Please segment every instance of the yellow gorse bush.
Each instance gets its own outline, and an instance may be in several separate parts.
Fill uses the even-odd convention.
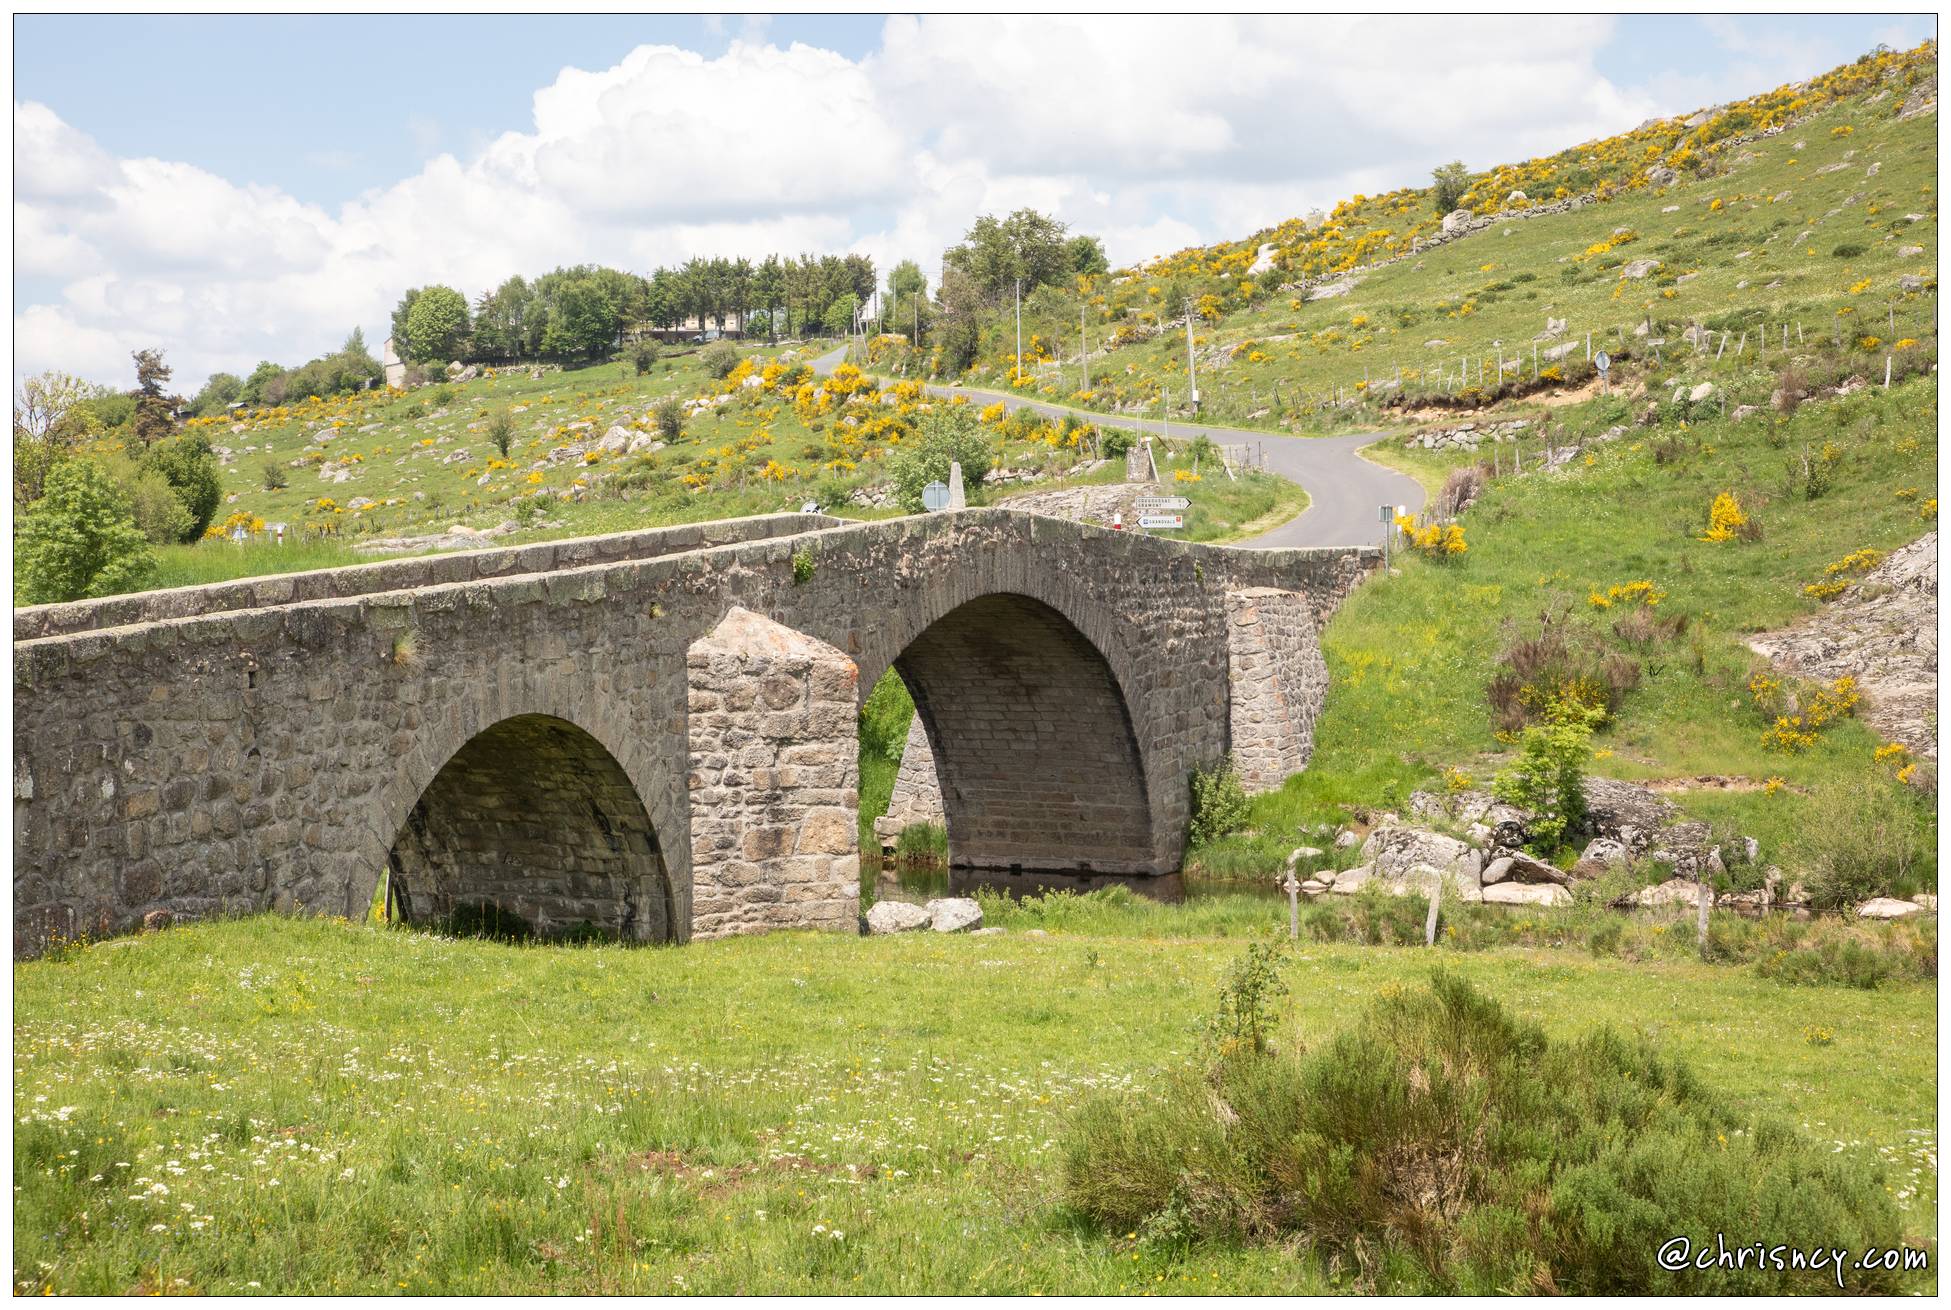
[[[1717,495],[1710,508],[1708,531],[1698,539],[1708,542],[1723,542],[1736,539],[1738,530],[1749,522],[1735,497],[1729,492],[1722,492]]]
[[[1414,518],[1403,514],[1394,520],[1395,525],[1402,530],[1409,545],[1420,554],[1433,558],[1452,558],[1466,553],[1468,549],[1463,527],[1457,524],[1441,524],[1433,522],[1425,526],[1418,526]]]

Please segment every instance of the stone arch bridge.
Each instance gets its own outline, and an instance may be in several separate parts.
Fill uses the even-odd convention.
[[[585,930],[636,941],[671,941],[788,926],[853,926],[858,906],[856,709],[885,669],[897,667],[912,692],[939,774],[954,867],[999,877],[1170,875],[1182,859],[1190,769],[1233,757],[1250,786],[1271,786],[1306,763],[1326,680],[1317,627],[1377,557],[1372,549],[1241,550],[1150,539],[1007,510],[980,509],[857,525],[817,515],[780,515],[384,563],[15,611],[15,954],[34,954],[52,938],[124,931],[158,909],[183,918],[271,910],[361,915],[384,872],[405,916],[422,922],[493,907],[550,934]]]

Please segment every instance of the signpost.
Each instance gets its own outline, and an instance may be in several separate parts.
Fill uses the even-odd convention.
[[[1379,519],[1385,526],[1384,540],[1385,566],[1385,574],[1389,567],[1390,549],[1394,531],[1395,507],[1386,504],[1379,507]]]
[[[1134,497],[1133,508],[1141,512],[1152,511],[1181,511],[1190,508],[1189,499],[1182,497],[1150,496]]]
[[[1181,529],[1184,525],[1184,516],[1180,514],[1145,514],[1140,516],[1139,523],[1140,527],[1146,529]]]
[[[1594,364],[1600,378],[1602,391],[1609,391],[1608,380],[1608,375],[1611,359],[1609,355],[1605,350],[1601,349],[1593,359]]]
[[[922,497],[925,511],[936,512],[947,508],[950,498],[950,491],[947,485],[936,480],[926,485],[923,490]]]

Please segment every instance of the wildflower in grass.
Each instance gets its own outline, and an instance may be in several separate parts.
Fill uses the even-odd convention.
[[[1918,344],[1917,339],[1909,337],[1905,337],[1897,340],[1894,344],[1893,348],[1897,350],[1904,350],[1913,348]]]
[[[1933,497],[1924,502],[1919,511],[1920,517],[1927,519],[1935,518],[1937,507],[1937,499]]]
[[[1779,776],[1770,776],[1764,783],[1763,792],[1772,795],[1781,792],[1785,786],[1785,780]]]
[[[1900,501],[1907,501],[1916,498],[1919,493],[1919,489],[1915,487],[1898,488],[1894,493],[1894,497]]]

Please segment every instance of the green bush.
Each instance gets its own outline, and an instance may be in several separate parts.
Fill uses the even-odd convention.
[[[138,590],[152,575],[156,563],[127,499],[101,465],[89,458],[70,458],[57,465],[48,473],[43,496],[19,519],[15,545],[15,585],[17,604],[40,604]]]
[[[1204,1068],[1181,1067],[1156,1091],[1104,1093],[1082,1106],[1067,1132],[1062,1163],[1064,1194],[1072,1209],[1109,1230],[1159,1243],[1300,1243],[1376,1292],[1767,1293],[1834,1291],[1833,1271],[1758,1267],[1664,1270],[1658,1253],[1676,1235],[1713,1251],[1715,1237],[1859,1251],[1900,1244],[1903,1226],[1876,1166],[1831,1153],[1775,1121],[1746,1119],[1650,1042],[1602,1028],[1578,1039],[1553,1039],[1461,981],[1438,972],[1428,988],[1383,997],[1350,1030],[1304,1053],[1258,1052],[1241,1045]],[[1849,1291],[1892,1291],[1898,1276],[1884,1270],[1849,1270]]]
[[[515,428],[513,417],[507,409],[497,409],[490,418],[484,433],[503,459],[507,458],[514,438]]]
[[[923,511],[922,492],[930,482],[948,482],[951,462],[961,464],[965,490],[972,496],[979,490],[995,459],[995,446],[983,431],[970,405],[950,405],[937,407],[922,418],[918,435],[904,442],[886,461],[900,504],[909,514]]]
[[[629,353],[629,357],[634,368],[636,375],[640,377],[648,374],[655,365],[658,355],[658,347],[655,340],[645,336],[634,343]]]
[[[104,466],[129,504],[132,517],[146,539],[155,546],[184,542],[194,521],[182,498],[161,472],[151,464],[117,456],[105,459]]]
[[[1494,776],[1493,791],[1497,798],[1532,812],[1528,827],[1532,848],[1548,857],[1582,828],[1587,814],[1582,771],[1590,756],[1590,741],[1598,711],[1568,699],[1554,704],[1544,724],[1524,729],[1518,760]]]
[[[218,461],[207,439],[200,434],[174,437],[156,442],[144,455],[144,465],[161,475],[174,490],[187,515],[177,540],[186,543],[198,542],[213,520],[223,496]]]
[[[1245,827],[1251,805],[1229,760],[1209,771],[1195,768],[1190,775],[1191,803],[1187,842],[1194,848]]]
[[[262,486],[267,491],[283,490],[288,484],[288,477],[284,465],[276,460],[266,460],[262,467]]]
[[[720,341],[707,347],[701,354],[701,360],[711,377],[721,380],[730,374],[737,366],[740,358],[737,349],[729,342]]]
[[[667,443],[679,440],[683,434],[686,415],[682,401],[674,397],[668,397],[658,402],[652,413],[654,423],[660,435]]]
[[[1929,829],[1929,808],[1914,790],[1881,777],[1828,782],[1811,795],[1806,818],[1790,842],[1790,866],[1802,870],[1811,905],[1820,910],[1845,910],[1873,897],[1910,894],[1922,879],[1936,834]]]

